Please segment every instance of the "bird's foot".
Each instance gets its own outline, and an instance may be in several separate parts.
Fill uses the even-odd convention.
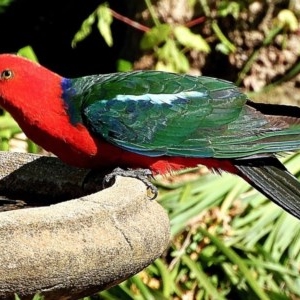
[[[115,168],[113,171],[105,176],[103,182],[103,186],[106,187],[108,183],[110,183],[117,176],[129,177],[138,179],[142,181],[145,184],[147,188],[151,193],[150,199],[152,200],[156,198],[158,194],[158,192],[157,187],[148,179],[151,178],[152,180],[153,176],[151,170],[147,169],[130,169],[126,170],[119,168]]]

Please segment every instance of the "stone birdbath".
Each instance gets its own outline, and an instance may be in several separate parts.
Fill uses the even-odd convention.
[[[45,157],[27,154],[0,152],[0,195],[4,196],[0,200],[0,299],[14,299],[15,292],[23,299],[32,299],[34,294],[39,293],[47,299],[77,299],[108,288],[139,272],[160,256],[167,247],[170,239],[169,219],[162,207],[155,201],[149,200],[145,185],[137,179],[118,177],[112,186],[99,192],[99,176],[89,175],[89,171],[70,167],[53,157]]]

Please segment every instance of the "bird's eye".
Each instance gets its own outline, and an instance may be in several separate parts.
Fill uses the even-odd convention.
[[[9,79],[13,77],[13,72],[11,70],[7,69],[6,69],[2,71],[0,77],[0,78],[5,80]]]

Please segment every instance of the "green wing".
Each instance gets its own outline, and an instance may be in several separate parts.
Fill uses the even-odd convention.
[[[139,71],[127,73],[118,73],[99,76],[91,76],[82,78],[73,85],[80,93],[83,121],[90,131],[112,143],[133,152],[149,156],[158,156],[163,155],[197,157],[215,157],[220,158],[241,157],[263,153],[291,150],[299,146],[299,141],[290,140],[290,135],[299,135],[299,129],[280,130],[283,128],[246,104],[248,98],[236,88],[232,83],[218,79],[152,71]]]

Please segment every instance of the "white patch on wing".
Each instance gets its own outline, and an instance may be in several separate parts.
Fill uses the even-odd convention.
[[[115,99],[121,101],[135,100],[136,101],[149,101],[158,104],[163,103],[168,104],[172,104],[172,102],[181,98],[181,99],[192,98],[199,98],[205,95],[205,93],[197,91],[188,91],[186,92],[182,92],[174,94],[153,94],[133,95],[116,95]]]

